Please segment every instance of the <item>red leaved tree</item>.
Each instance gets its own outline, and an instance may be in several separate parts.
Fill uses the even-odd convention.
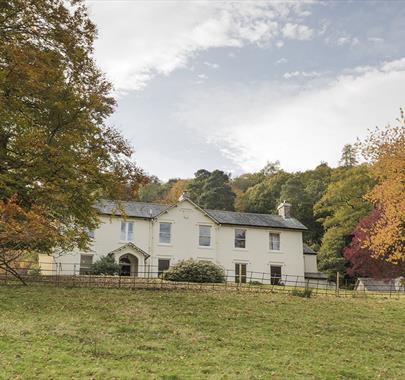
[[[387,262],[383,257],[373,257],[373,253],[367,248],[365,248],[365,242],[369,240],[372,229],[376,223],[381,221],[381,211],[375,208],[368,216],[361,220],[354,231],[352,240],[350,245],[344,249],[344,256],[350,265],[347,269],[347,273],[351,276],[360,276],[371,277],[379,279],[389,278],[393,278],[405,275],[405,263],[399,264],[394,264]]]

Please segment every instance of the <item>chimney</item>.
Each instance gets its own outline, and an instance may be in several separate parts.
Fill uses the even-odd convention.
[[[291,209],[292,205],[284,200],[277,208],[278,212],[279,215],[285,219],[287,218],[291,218]]]
[[[188,192],[183,192],[180,196],[178,200],[180,202],[184,200],[189,199],[189,195]]]

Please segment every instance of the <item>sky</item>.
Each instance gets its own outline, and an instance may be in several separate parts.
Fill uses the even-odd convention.
[[[147,172],[164,180],[171,178],[189,178],[199,169],[219,169],[236,176],[245,172],[259,171],[269,161],[279,160],[282,168],[288,171],[300,171],[313,168],[322,161],[337,166],[343,146],[367,135],[367,130],[393,123],[399,115],[399,108],[405,106],[405,1],[318,1],[296,2],[254,1],[153,1],[87,0],[90,17],[98,27],[98,38],[95,45],[95,56],[98,64],[112,82],[118,103],[116,110],[108,122],[121,130],[135,150],[134,160]]]

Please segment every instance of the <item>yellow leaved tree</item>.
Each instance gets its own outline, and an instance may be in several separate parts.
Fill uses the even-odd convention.
[[[370,202],[381,212],[380,217],[370,228],[370,237],[364,244],[373,254],[377,258],[381,258],[390,263],[399,264],[405,262],[405,122],[404,113],[402,109],[396,126],[388,126],[383,129],[377,129],[371,132],[365,141],[359,144],[362,154],[371,164],[371,171],[379,183],[364,196]]]

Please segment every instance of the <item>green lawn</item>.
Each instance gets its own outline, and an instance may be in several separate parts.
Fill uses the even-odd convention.
[[[161,291],[104,289],[70,289],[46,287],[23,287],[1,286],[0,291],[0,379],[270,379],[405,379],[405,300],[313,298],[306,299],[280,294],[257,294],[214,292]]]

